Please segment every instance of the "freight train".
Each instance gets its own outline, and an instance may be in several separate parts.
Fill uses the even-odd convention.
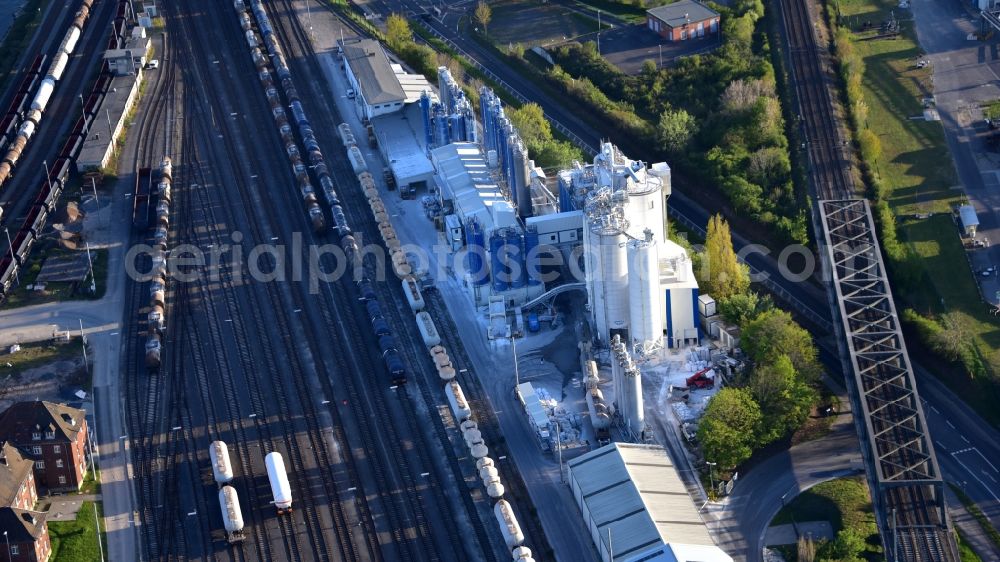
[[[151,232],[152,239],[151,274],[145,350],[145,362],[148,369],[153,370],[158,369],[161,363],[162,347],[162,337],[166,323],[165,310],[166,298],[168,239],[170,206],[172,202],[172,160],[165,156],[161,161],[158,171],[158,179],[155,191],[151,192],[151,175],[148,168],[142,168],[137,175],[136,192],[134,196],[133,224],[138,228]]]
[[[6,252],[0,258],[0,299],[4,298],[11,289],[21,265],[27,261],[33,243],[39,237],[50,214],[54,212],[75,158],[82,146],[96,117],[97,110],[107,93],[112,79],[107,62],[104,62],[99,76],[87,97],[82,114],[78,118],[52,166],[48,170],[48,176],[40,179],[37,194],[31,205],[26,218],[16,235],[17,243],[12,245],[13,252]],[[3,132],[6,151],[4,159],[0,163],[0,176],[9,177],[24,145],[18,133],[31,112],[28,102],[31,89],[48,75],[48,71],[42,72],[47,57],[39,55],[34,60],[28,71],[22,79],[19,89],[5,115]],[[109,42],[109,48],[116,48],[125,41],[125,23],[130,12],[130,0],[119,0],[117,15]],[[88,16],[93,0],[86,0],[76,15],[71,28],[81,28]],[[67,48],[72,51],[79,36],[69,31],[60,46],[60,52]],[[11,151],[19,145],[19,151],[12,155]]]
[[[219,500],[227,541],[232,544],[245,540],[244,529],[245,525],[237,492],[230,484],[234,476],[226,443],[218,440],[212,442],[209,449],[209,455],[212,465],[213,477],[219,489]]]
[[[15,97],[4,119],[6,123],[5,135],[14,122],[20,121],[16,132],[9,140],[5,140],[6,151],[0,165],[0,189],[6,183],[27,145],[40,123],[54,91],[56,84],[61,78],[80,37],[83,26],[89,17],[93,0],[84,0],[65,35],[54,56],[42,75],[41,67],[45,60],[44,57],[37,57],[29,71],[22,80],[22,88]],[[40,76],[40,82],[30,104],[26,105],[28,93]],[[0,209],[0,218],[2,218],[2,209]]]

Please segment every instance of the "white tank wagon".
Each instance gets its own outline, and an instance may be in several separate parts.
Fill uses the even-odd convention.
[[[419,331],[425,344],[429,347],[437,345],[441,343],[441,338],[429,313],[425,311],[421,311],[416,314],[416,319]]]
[[[416,281],[413,277],[407,277],[403,279],[402,284],[403,291],[410,306],[413,312],[417,312],[423,310],[425,306],[425,302],[420,291],[420,289]],[[401,252],[394,255],[394,263],[395,261],[395,255],[400,255],[403,253]],[[405,261],[405,255],[403,257]]]
[[[493,467],[495,464],[492,458],[488,457],[484,457],[477,460],[476,465],[477,470],[481,470],[486,467]]]
[[[348,151],[348,157],[349,159],[355,174],[360,174],[368,171],[368,167],[363,155],[357,146],[352,146]]]
[[[481,459],[488,456],[489,450],[486,445],[481,443],[474,445],[470,448],[470,453],[476,460]]]
[[[338,126],[338,131],[341,139],[345,147],[349,148],[356,145],[355,138],[349,124],[343,123]]]
[[[507,501],[500,499],[494,507],[494,514],[500,527],[503,536],[508,549],[513,549],[522,544],[524,540],[524,536],[511,506]]]
[[[219,499],[221,511],[228,542],[231,544],[244,540],[245,536],[243,532],[244,526],[244,522],[237,493],[233,487],[227,485],[222,487],[219,491]]]
[[[463,431],[463,438],[468,448],[476,444],[480,443],[484,443],[484,441],[480,430],[476,429],[470,429]]]
[[[469,419],[473,413],[465,397],[464,392],[457,381],[451,381],[445,386],[445,390],[450,407],[457,420],[462,421]]]
[[[272,492],[273,498],[273,502],[279,514],[284,514],[292,512],[292,496],[283,459],[280,453],[272,452],[265,456],[265,463]]]
[[[527,559],[531,559],[532,555],[532,551],[528,547],[524,546],[520,546],[513,549],[511,554],[514,561],[519,561]]]
[[[500,477],[498,471],[495,466],[483,466],[479,471],[479,476],[484,482],[490,479],[496,478]]]
[[[487,495],[492,499],[496,500],[502,498],[505,492],[505,487],[499,482],[499,478],[495,483],[491,483],[486,485]]]
[[[440,353],[433,354],[432,358],[435,364],[439,369],[448,366],[452,366],[449,355],[445,351]]]
[[[228,449],[227,444],[220,439],[211,443],[209,451],[210,458],[212,465],[213,474],[215,481],[219,484],[226,484],[233,480],[234,475]]]
[[[442,381],[453,381],[456,377],[456,370],[450,364],[445,366],[439,366],[437,370],[439,377]]]

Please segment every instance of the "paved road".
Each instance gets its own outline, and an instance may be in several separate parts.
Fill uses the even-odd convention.
[[[1000,57],[997,39],[984,42],[968,39],[969,34],[978,31],[979,25],[957,0],[940,1],[918,0],[911,3],[920,45],[925,50],[932,65],[936,103],[945,130],[947,142],[955,163],[961,185],[980,217],[979,237],[995,242],[990,248],[972,253],[974,269],[980,269],[1000,263],[1000,176],[1000,156],[986,152],[983,140],[987,129],[979,106],[981,102],[1000,99]],[[983,284],[984,296],[997,304],[996,294],[1000,287],[995,275],[991,278],[978,278]]]
[[[757,465],[740,477],[732,495],[722,502],[710,505],[707,510],[721,547],[733,555],[736,560],[759,560],[766,529],[783,504],[802,492],[822,482],[863,471],[857,435],[849,415],[843,415],[836,423],[830,434],[822,439],[803,443],[771,457]]]

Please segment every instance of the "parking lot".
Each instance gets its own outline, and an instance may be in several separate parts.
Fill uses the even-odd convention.
[[[615,28],[601,33],[600,50],[607,60],[627,74],[633,75],[639,73],[645,60],[651,60],[665,67],[673,64],[680,57],[709,52],[718,47],[721,43],[719,34],[680,42],[669,42],[650,30],[643,23]],[[594,33],[577,40],[597,40]]]

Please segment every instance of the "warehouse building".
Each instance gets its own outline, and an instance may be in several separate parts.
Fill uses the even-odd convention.
[[[125,128],[128,115],[139,94],[140,85],[143,79],[143,72],[140,68],[135,74],[126,74],[115,76],[112,80],[108,91],[97,112],[97,117],[92,124],[76,161],[76,166],[79,173],[95,172],[108,166],[114,153],[118,140]]]
[[[720,23],[720,14],[696,0],[681,0],[674,3],[654,8],[647,11],[647,27],[669,41],[683,41],[718,34]]]
[[[406,93],[379,42],[371,39],[345,42],[342,46],[343,57],[345,62],[345,72],[354,92],[356,104],[361,116],[368,121],[377,116],[395,112],[401,110],[406,100]]]
[[[670,459],[663,448],[657,446],[623,443],[613,443],[567,462],[571,491],[602,560],[608,562],[733,562],[732,558],[714,544],[708,530]]]

